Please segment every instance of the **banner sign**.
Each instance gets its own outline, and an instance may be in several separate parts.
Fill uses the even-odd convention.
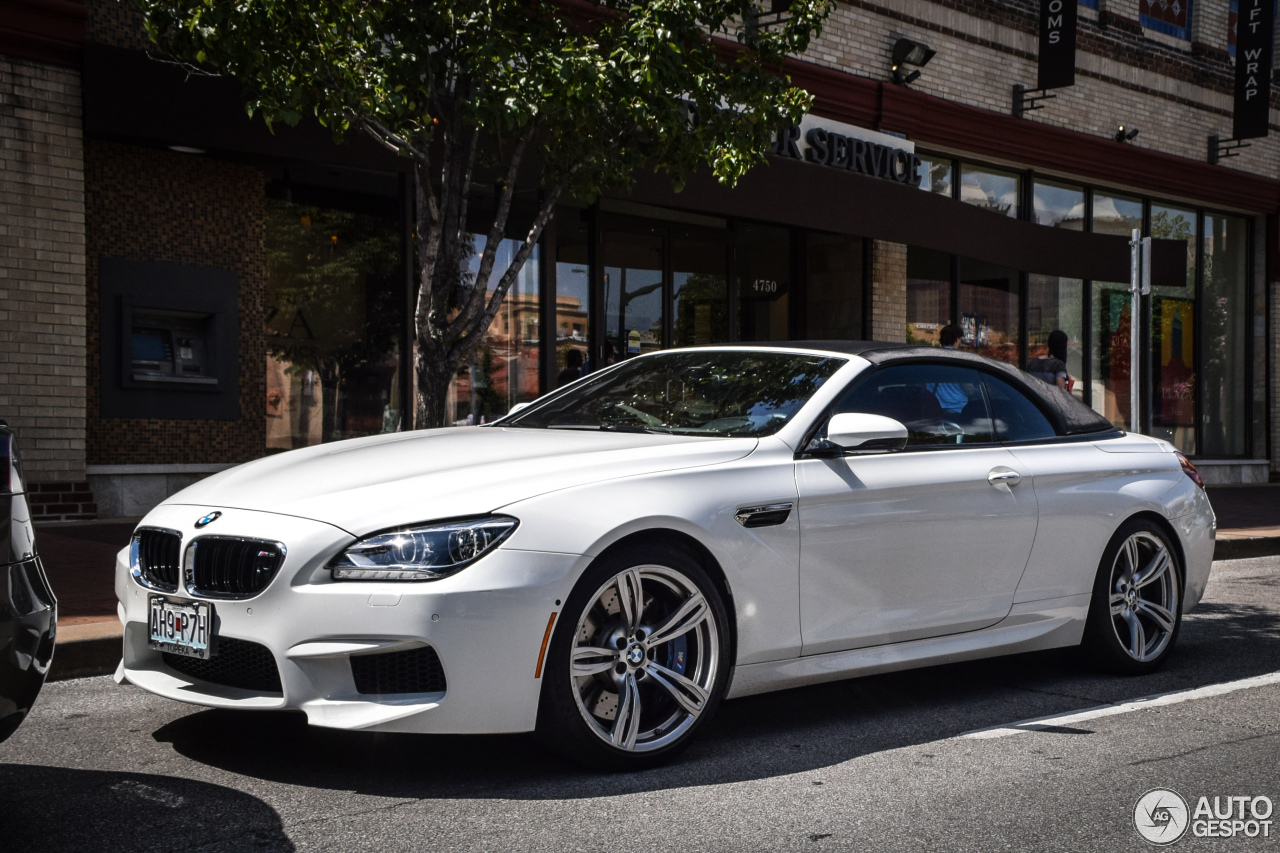
[[[1077,29],[1077,0],[1041,0],[1040,9],[1038,89],[1052,89],[1072,86],[1075,82],[1076,37]]]
[[[1268,129],[1275,17],[1275,0],[1239,0],[1236,48],[1236,68],[1233,133],[1234,139],[1249,139],[1267,136]]]

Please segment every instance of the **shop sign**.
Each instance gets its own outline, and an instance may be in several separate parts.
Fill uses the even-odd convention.
[[[1234,139],[1249,139],[1267,136],[1269,115],[1275,16],[1275,0],[1239,0],[1238,6],[1233,134]]]
[[[1077,18],[1077,0],[1041,0],[1040,16],[1038,71],[1038,88],[1042,90],[1074,86],[1075,72]]]
[[[906,139],[809,115],[799,125],[784,129],[777,134],[771,152],[777,155],[896,181],[916,188],[921,184],[920,159],[914,155],[914,144]]]

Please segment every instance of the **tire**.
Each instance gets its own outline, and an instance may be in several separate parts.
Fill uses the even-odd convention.
[[[731,664],[729,624],[722,598],[706,571],[686,552],[670,545],[646,544],[605,553],[584,574],[565,604],[553,635],[544,670],[537,731],[544,744],[571,760],[605,770],[641,770],[664,763],[683,751],[710,722],[723,696]],[[637,582],[642,593],[638,614],[631,604]]]
[[[1116,531],[1104,552],[1094,584],[1082,646],[1096,665],[1108,671],[1125,675],[1141,675],[1156,671],[1164,665],[1175,647],[1182,620],[1183,573],[1178,554],[1167,533],[1151,521],[1139,518],[1128,521]]]

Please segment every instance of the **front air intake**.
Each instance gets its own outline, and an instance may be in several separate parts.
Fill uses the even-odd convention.
[[[135,534],[138,570],[148,586],[167,592],[177,592],[180,573],[181,547],[181,533],[155,528],[140,528]]]
[[[278,669],[274,657],[266,647],[253,642],[220,636],[217,640],[214,654],[207,660],[163,652],[162,657],[168,667],[184,675],[213,684],[261,693],[282,694],[282,687]]]
[[[352,673],[358,693],[376,695],[444,692],[447,686],[442,665],[436,651],[430,646],[407,650],[377,654],[354,655],[350,658]]]
[[[201,536],[192,541],[188,556],[190,573],[187,581],[190,592],[200,597],[230,599],[248,598],[262,592],[271,582],[283,561],[285,553],[284,546],[277,542],[233,537]]]

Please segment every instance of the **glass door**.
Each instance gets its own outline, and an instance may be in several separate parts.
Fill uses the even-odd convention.
[[[604,322],[601,367],[630,357],[663,348],[666,317],[664,261],[666,238],[660,233],[638,233],[620,230],[605,230],[602,235],[601,254],[601,283],[603,291]]]

